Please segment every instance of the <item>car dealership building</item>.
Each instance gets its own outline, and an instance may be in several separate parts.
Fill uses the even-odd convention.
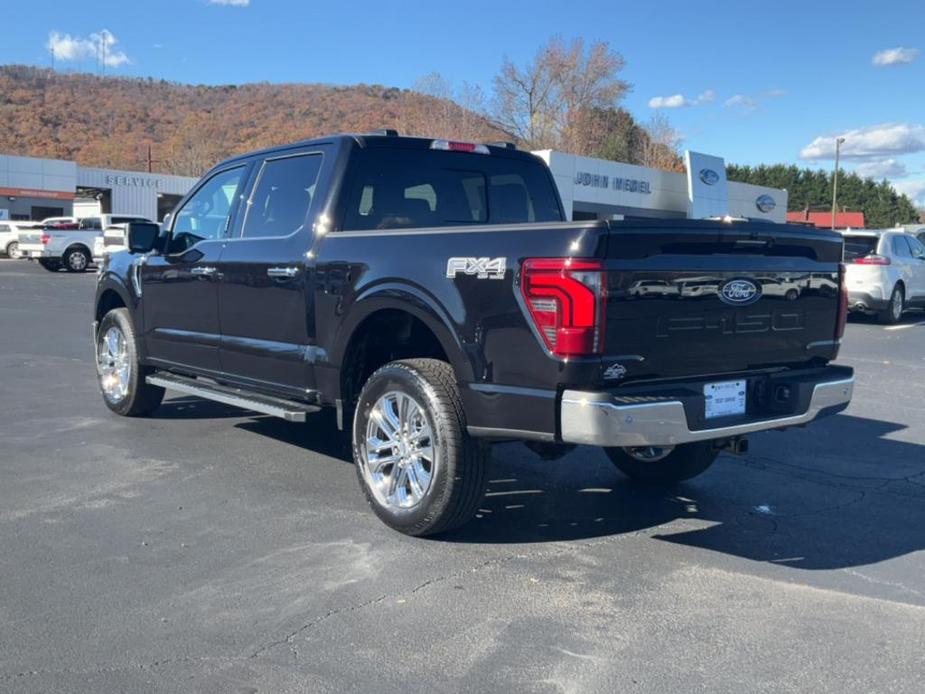
[[[551,150],[535,151],[550,167],[567,212],[573,219],[619,219],[636,217],[673,218],[737,217],[781,223],[785,223],[788,198],[787,190],[726,181],[725,164],[722,158],[689,151],[685,156],[686,173],[677,173],[612,161],[578,156]]]
[[[141,215],[158,222],[187,193],[198,179],[189,177],[99,168],[81,166],[72,161],[16,156],[0,155],[0,219],[37,220],[53,216],[91,216],[104,213]]]
[[[576,220],[644,217],[669,218],[740,217],[782,223],[786,220],[787,191],[727,181],[722,158],[691,152],[685,153],[686,173],[671,172],[612,161],[578,156],[556,151],[545,150],[536,152],[550,167],[569,217]],[[195,184],[196,178],[153,173],[86,167],[71,161],[0,155],[0,218],[38,220],[52,216],[93,216],[101,213],[136,214],[160,221]]]

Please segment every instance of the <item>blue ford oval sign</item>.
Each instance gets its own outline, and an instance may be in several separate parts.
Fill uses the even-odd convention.
[[[703,168],[699,173],[699,177],[702,182],[707,185],[711,186],[716,184],[719,180],[719,174],[715,171],[708,168]]]
[[[776,206],[776,202],[770,195],[764,194],[756,199],[756,208],[763,213],[770,213]]]
[[[751,304],[757,301],[761,295],[761,287],[753,281],[746,279],[739,278],[730,280],[721,286],[719,294],[719,298],[724,302],[731,305],[743,306]]]

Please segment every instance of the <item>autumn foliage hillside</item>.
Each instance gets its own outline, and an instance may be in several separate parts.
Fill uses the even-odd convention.
[[[448,101],[406,90],[375,85],[333,86],[317,84],[249,84],[216,86],[186,85],[152,79],[104,77],[80,73],[62,73],[27,66],[0,66],[0,153],[76,160],[83,165],[133,169],[144,168],[149,144],[152,148],[153,170],[197,176],[221,158],[249,150],[335,132],[360,132],[385,127],[397,128],[404,133],[483,140],[499,140],[505,137],[482,117]]]

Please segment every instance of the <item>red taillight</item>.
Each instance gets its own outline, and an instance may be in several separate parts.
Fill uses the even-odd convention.
[[[835,339],[839,340],[844,336],[847,320],[849,300],[846,277],[846,269],[844,263],[839,263],[839,303],[835,334]]]
[[[443,140],[434,140],[431,144],[431,149],[446,151],[454,151],[470,153],[486,154],[490,154],[490,151],[486,145],[466,142],[451,141]]]
[[[606,280],[603,263],[593,260],[563,258],[549,259],[526,259],[522,265],[521,292],[531,318],[546,346],[553,354],[563,357],[602,354],[604,340],[604,315],[606,296]]]
[[[878,255],[868,255],[868,256],[856,258],[853,261],[854,264],[871,265],[885,266],[891,264],[890,258]]]
[[[43,245],[47,245],[49,243],[50,239],[50,235],[48,234],[42,234],[40,238],[40,240]]]

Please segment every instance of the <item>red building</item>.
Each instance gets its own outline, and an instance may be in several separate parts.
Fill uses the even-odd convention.
[[[832,217],[831,212],[788,211],[786,217],[788,222],[808,223],[820,228],[832,228]],[[849,228],[864,228],[865,224],[864,216],[863,212],[837,212],[835,220],[835,227],[840,229]]]

